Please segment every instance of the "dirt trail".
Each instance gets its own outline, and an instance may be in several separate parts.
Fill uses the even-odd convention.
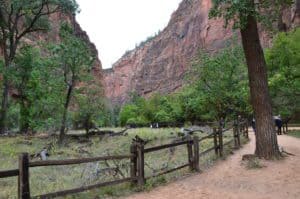
[[[234,152],[234,155],[230,156],[224,161],[220,161],[213,167],[200,174],[197,174],[155,189],[149,192],[143,192],[127,197],[127,199],[202,199],[218,199],[216,198],[229,199],[300,199],[300,139],[295,138],[284,135],[278,136],[279,143],[284,149],[286,151],[296,155],[294,156],[289,156],[281,161],[260,162],[266,167],[258,169],[247,169],[241,163],[242,154],[254,153],[254,149],[255,139],[253,133],[250,133],[251,141],[241,149]]]

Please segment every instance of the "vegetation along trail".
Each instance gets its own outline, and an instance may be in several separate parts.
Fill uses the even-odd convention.
[[[128,197],[128,199],[155,199],[159,198],[172,199],[190,199],[207,198],[211,199],[215,198],[238,199],[244,198],[259,199],[283,199],[295,199],[300,197],[300,139],[284,135],[278,136],[279,145],[287,152],[294,154],[290,155],[281,161],[259,161],[262,168],[252,169],[247,168],[245,164],[241,161],[243,154],[253,154],[255,147],[255,138],[253,133],[251,131],[250,136],[251,141],[241,149],[234,152],[234,155],[230,156],[224,161],[219,161],[215,166],[204,172],[167,185],[167,186],[157,188],[147,193],[139,193]]]

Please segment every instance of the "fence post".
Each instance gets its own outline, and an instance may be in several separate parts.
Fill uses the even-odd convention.
[[[217,135],[218,135],[216,127],[214,127],[213,130],[214,138],[214,142],[215,154],[218,155],[218,151],[219,149]]]
[[[220,157],[223,157],[223,134],[222,127],[220,127],[219,130],[218,134],[219,140],[219,153]]]
[[[192,145],[193,147],[193,142],[189,134],[187,137],[188,144],[187,142],[188,161],[190,170],[193,170],[193,158],[194,160],[193,156],[193,152]]]
[[[137,175],[138,173],[137,180],[138,186],[144,186],[145,182],[144,165],[144,143],[141,141],[136,143],[137,155]]]
[[[194,152],[194,170],[198,172],[200,171],[199,160],[199,138],[198,136],[194,136],[193,138]]]
[[[29,178],[29,157],[28,153],[23,153],[19,155],[19,169],[18,186],[18,198],[21,199],[30,199],[30,195]]]
[[[132,184],[137,184],[137,178],[136,180],[137,176],[137,149],[136,145],[137,146],[135,141],[133,141],[130,147],[130,152],[132,156],[130,160],[130,177],[133,179]]]

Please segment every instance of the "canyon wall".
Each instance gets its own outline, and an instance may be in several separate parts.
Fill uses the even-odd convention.
[[[224,29],[223,19],[208,19],[208,13],[212,5],[211,0],[183,0],[176,11],[172,15],[167,27],[163,30],[154,38],[133,50],[128,52],[109,69],[104,70],[104,86],[106,95],[114,103],[123,103],[127,101],[131,92],[137,92],[139,95],[147,97],[154,93],[170,93],[181,87],[184,82],[184,75],[188,68],[193,57],[198,53],[199,49],[204,49],[207,51],[215,51],[225,46],[225,41],[232,37],[233,33],[231,28]],[[264,46],[268,46],[270,42],[270,36],[266,33],[262,31],[261,35],[261,39]],[[287,20],[286,25],[291,27],[290,21],[291,15],[286,14],[283,21]]]

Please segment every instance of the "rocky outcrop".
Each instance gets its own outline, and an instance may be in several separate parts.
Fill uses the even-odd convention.
[[[208,13],[212,5],[211,0],[183,0],[176,11],[172,15],[167,27],[154,38],[133,50],[127,53],[119,60],[115,63],[111,69],[104,70],[104,84],[106,96],[116,103],[122,103],[126,101],[130,92],[137,92],[138,94],[146,97],[156,92],[163,93],[169,93],[174,91],[182,86],[184,82],[184,75],[188,68],[192,59],[198,52],[200,48],[209,51],[214,51],[224,46],[226,40],[233,36],[233,32],[231,28],[224,29],[223,19],[208,19]],[[270,36],[262,31],[261,38],[265,46],[269,44],[270,40]]]

